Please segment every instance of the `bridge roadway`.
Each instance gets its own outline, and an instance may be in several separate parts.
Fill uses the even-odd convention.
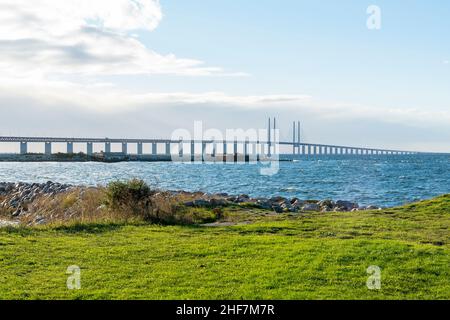
[[[93,144],[105,144],[105,153],[111,153],[111,144],[122,144],[122,154],[128,154],[128,144],[137,144],[137,155],[143,155],[143,145],[148,144],[152,145],[152,155],[158,155],[158,145],[165,145],[165,155],[170,155],[171,151],[172,145],[178,145],[180,154],[183,152],[183,144],[191,144],[190,154],[195,155],[195,145],[202,145],[204,151],[207,145],[214,145],[213,149],[215,154],[217,144],[223,144],[223,153],[227,155],[227,149],[230,144],[233,145],[234,154],[237,154],[239,145],[243,146],[243,154],[250,154],[249,149],[249,145],[253,145],[251,154],[262,153],[268,154],[268,147],[270,144],[273,148],[274,143],[266,141],[220,141],[220,142],[209,140],[191,140],[185,141],[181,140],[159,139],[132,139],[128,138],[124,139],[99,138],[51,137],[8,137],[4,136],[0,138],[0,142],[5,143],[20,143],[20,154],[28,154],[28,143],[45,143],[45,154],[49,155],[52,154],[52,143],[67,143],[67,154],[73,154],[73,143],[81,143],[87,145],[86,152],[89,155],[93,154]],[[387,149],[360,147],[356,147],[337,145],[331,145],[308,143],[281,141],[276,143],[282,146],[288,146],[292,147],[292,155],[396,155],[429,154],[424,152],[393,150]]]

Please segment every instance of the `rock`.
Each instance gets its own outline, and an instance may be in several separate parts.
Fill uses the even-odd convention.
[[[318,204],[312,203],[308,203],[306,204],[302,207],[302,211],[320,211],[320,206]]]
[[[235,198],[234,202],[236,203],[240,203],[249,202],[250,199],[248,195],[242,194],[244,195],[241,195]]]
[[[298,199],[291,205],[294,207],[298,209],[299,209],[305,205],[305,201],[299,200]]]
[[[257,199],[256,202],[257,206],[258,206],[262,209],[268,210],[272,209],[272,205],[271,201],[270,201],[266,199]]]
[[[20,208],[17,209],[17,210],[12,213],[12,217],[17,217],[22,213],[22,209]]]
[[[324,200],[322,201],[321,201],[317,204],[322,208],[326,208],[324,207],[331,209],[335,206],[335,202],[331,200]]]
[[[336,205],[336,207],[343,209],[346,211],[350,211],[351,210],[359,207],[358,204],[347,201],[338,200],[335,205]]]
[[[288,203],[283,203],[279,206],[282,208],[283,212],[296,212],[295,207],[294,207],[289,203],[291,202],[286,202]]]
[[[220,199],[214,198],[210,200],[210,205],[214,207],[224,207],[230,204],[229,203],[227,200],[224,199]]]
[[[279,196],[275,197],[270,198],[270,201],[276,203],[282,203],[287,201],[287,199],[283,197]]]
[[[222,197],[227,197],[230,196],[226,193],[218,193],[217,196]]]
[[[272,206],[272,209],[277,213],[282,213],[284,212],[283,208],[279,205],[276,204]]]
[[[381,209],[377,206],[371,205],[368,206],[364,209],[369,210],[377,210]]]
[[[195,207],[210,207],[211,205],[209,201],[207,200],[201,199],[197,199],[193,201],[194,208]]]

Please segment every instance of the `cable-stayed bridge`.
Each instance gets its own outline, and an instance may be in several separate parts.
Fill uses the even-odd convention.
[[[128,160],[139,160],[168,161],[172,159],[174,154],[189,159],[204,159],[204,154],[208,153],[207,160],[216,160],[225,158],[234,160],[238,158],[247,159],[253,157],[260,158],[279,154],[281,159],[292,159],[304,157],[337,156],[363,156],[386,155],[392,156],[426,154],[437,154],[437,153],[367,147],[359,147],[343,145],[333,145],[303,142],[300,135],[300,122],[293,122],[292,129],[292,141],[278,141],[279,130],[276,126],[276,119],[269,119],[266,139],[253,139],[249,137],[237,137],[232,140],[227,140],[179,139],[92,138],[72,137],[34,137],[0,136],[0,143],[17,143],[21,146],[19,156],[24,156],[29,154],[28,144],[42,143],[44,147],[44,155],[50,156],[54,153],[53,144],[66,144],[66,155],[74,154],[74,144],[85,144],[84,155],[95,156],[94,145],[100,144],[102,149],[100,153],[106,156],[127,157]],[[121,146],[121,152],[112,152],[111,146],[116,143]],[[135,144],[137,152],[133,153],[127,152],[130,144]],[[150,152],[144,152],[144,145],[150,145]],[[162,144],[164,151],[160,152]],[[285,150],[280,153],[282,146]]]

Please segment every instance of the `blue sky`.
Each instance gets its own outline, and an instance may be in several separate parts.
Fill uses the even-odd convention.
[[[431,103],[435,106],[446,107],[450,105],[448,90],[450,83],[449,66],[445,67],[444,62],[449,59],[450,4],[442,2],[434,4],[424,1],[240,1],[195,1],[166,1],[161,4],[165,15],[160,25],[154,32],[142,34],[142,39],[150,47],[154,47],[163,53],[177,52],[180,56],[195,57],[231,71],[241,71],[251,74],[250,78],[231,78],[203,79],[186,83],[185,79],[170,79],[169,86],[184,89],[188,85],[191,90],[203,91],[207,89],[242,94],[265,94],[269,92],[295,93],[299,91],[324,98],[349,100],[359,103],[398,103],[406,106]],[[369,31],[366,26],[367,15],[365,11],[370,4],[378,4],[382,11],[382,29],[378,31]],[[160,89],[168,88],[164,80]]]
[[[302,120],[305,139],[316,142],[418,150],[448,151],[450,136],[450,18],[450,3],[442,1],[349,1],[201,0],[179,1],[167,0],[63,1],[37,0],[32,2],[21,0],[5,0],[0,6],[0,56],[2,76],[0,80],[0,108],[9,112],[11,117],[0,119],[0,134],[31,135],[123,136],[134,137],[169,136],[177,127],[191,128],[194,120],[203,120],[207,126],[223,129],[237,127],[263,127],[268,116],[277,116],[285,129],[282,137],[289,139],[291,120]],[[369,16],[366,11],[371,4],[381,9],[381,30],[369,30],[365,24]],[[34,17],[31,24],[25,17]]]

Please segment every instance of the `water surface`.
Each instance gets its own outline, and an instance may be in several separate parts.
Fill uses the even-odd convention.
[[[450,156],[419,156],[364,158],[349,158],[343,159],[323,158],[319,160],[301,160],[297,162],[281,162],[279,173],[273,176],[264,176],[260,174],[260,166],[253,164],[187,164],[163,162],[158,163],[142,162],[127,162],[110,164],[96,163],[0,163],[0,181],[44,182],[48,180],[64,183],[90,185],[106,184],[112,180],[121,179],[140,178],[159,188],[172,190],[202,191],[211,193],[224,192],[231,194],[248,194],[255,197],[261,196],[268,197],[276,195],[306,199],[339,199],[355,201],[363,205],[393,206],[428,198],[450,192]]]

